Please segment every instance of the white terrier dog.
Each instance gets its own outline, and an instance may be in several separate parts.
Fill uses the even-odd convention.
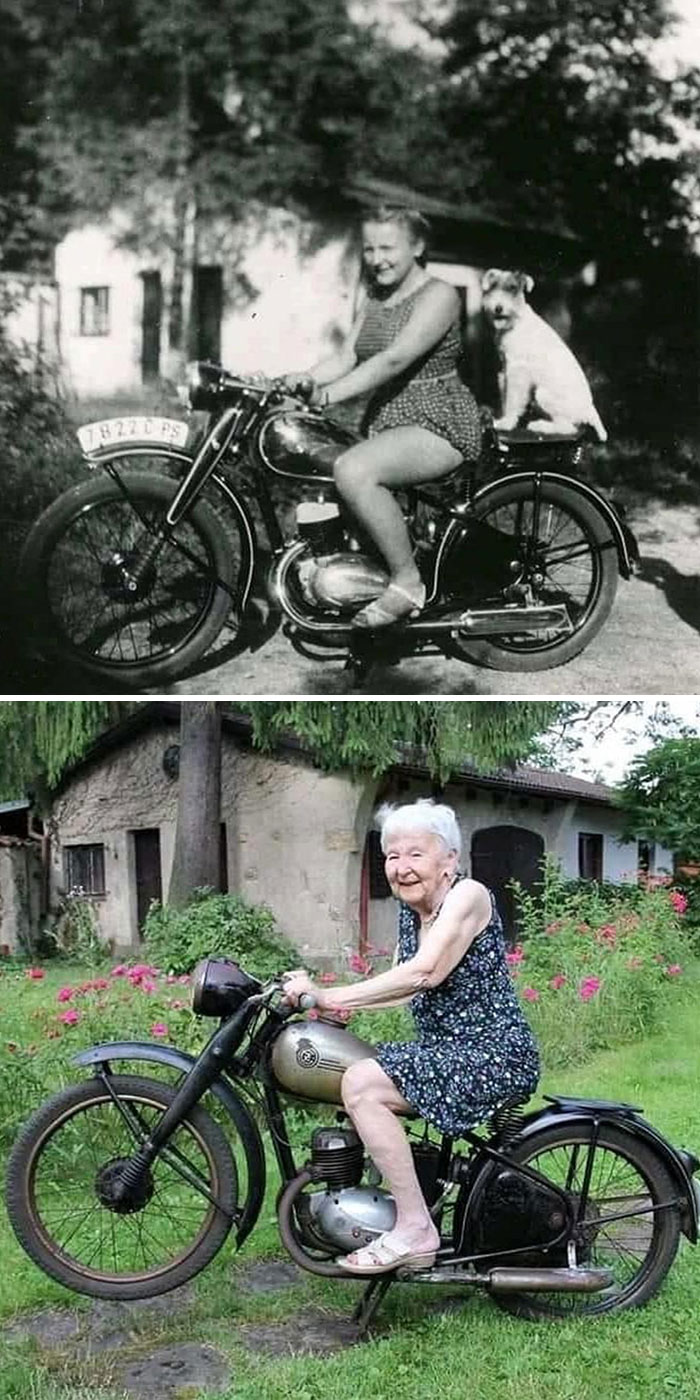
[[[482,279],[483,307],[493,326],[500,359],[499,387],[501,398],[501,416],[495,423],[496,429],[511,430],[521,425],[534,432],[552,435],[574,435],[583,427],[590,426],[601,441],[607,440],[607,434],[593,401],[591,391],[582,368],[570,349],[553,328],[532,309],[525,299],[525,293],[531,291],[534,284],[530,276],[521,272],[489,269]]]

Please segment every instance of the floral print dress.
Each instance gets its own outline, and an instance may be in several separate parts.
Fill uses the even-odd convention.
[[[492,919],[441,985],[414,996],[410,1004],[417,1030],[417,1040],[406,1043],[381,1043],[377,1048],[377,1061],[410,1105],[429,1123],[444,1133],[454,1137],[484,1121],[499,1106],[514,1096],[524,1100],[534,1092],[539,1078],[539,1057],[535,1039],[518,1003],[507,966],[502,923],[490,891]],[[417,953],[419,918],[409,907],[401,903],[398,924],[398,962],[406,962]]]

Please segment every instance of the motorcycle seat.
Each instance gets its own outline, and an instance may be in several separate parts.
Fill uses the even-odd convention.
[[[642,1111],[641,1107],[622,1102],[578,1097],[571,1097],[545,1094],[541,1097],[563,1111],[574,1111],[582,1110],[588,1113],[598,1112],[607,1115],[628,1116]]]
[[[585,429],[574,434],[559,434],[539,433],[523,428],[511,430],[497,431],[497,438],[499,445],[517,447],[519,451],[524,449],[531,448],[539,451],[550,446],[559,450],[563,447],[574,448],[592,440],[589,432]]]

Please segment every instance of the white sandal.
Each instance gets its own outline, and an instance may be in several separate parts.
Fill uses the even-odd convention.
[[[354,1252],[356,1263],[350,1263],[348,1255],[338,1257],[335,1262],[348,1273],[365,1276],[390,1272],[400,1267],[408,1267],[420,1269],[431,1267],[435,1261],[437,1253],[437,1247],[425,1252],[407,1251],[388,1242],[385,1232],[370,1244]]]
[[[421,583],[413,592],[396,583],[390,583],[381,595],[361,609],[352,620],[352,625],[363,629],[372,630],[387,627],[409,617],[416,616],[424,607],[426,599],[426,588]],[[392,599],[400,600],[397,605],[391,606]]]

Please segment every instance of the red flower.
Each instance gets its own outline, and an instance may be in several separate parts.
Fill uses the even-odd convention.
[[[600,980],[594,976],[590,976],[582,980],[579,989],[579,996],[582,1000],[587,1001],[596,995],[601,986]]]
[[[34,967],[30,967],[26,972],[26,976],[31,980],[42,980],[45,976],[45,972],[42,968]]]
[[[554,991],[558,990],[566,983],[567,979],[565,975],[561,974],[557,974],[550,980],[549,985]]]
[[[80,1015],[78,1011],[74,1009],[70,1009],[67,1011],[62,1013],[59,1018],[61,1021],[67,1025],[74,1025],[78,1023],[80,1019]]]
[[[668,976],[676,976],[682,974],[682,969],[681,965],[674,964],[668,966],[666,970]]]
[[[517,944],[514,948],[506,953],[506,962],[511,967],[516,966],[524,960],[524,952],[521,944]]]
[[[74,993],[73,988],[66,986],[59,990],[57,997],[58,1002],[66,1002],[71,1000]]]
[[[677,914],[681,915],[686,912],[688,905],[688,901],[686,896],[683,892],[674,889],[670,891],[669,896],[670,903]]]
[[[523,998],[531,1002],[539,1001],[539,992],[537,989],[530,987],[523,988],[522,994]]]

